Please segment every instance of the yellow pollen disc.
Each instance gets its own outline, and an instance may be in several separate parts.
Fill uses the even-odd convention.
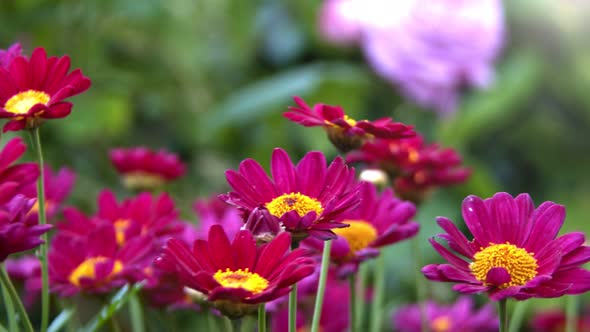
[[[291,211],[296,211],[301,218],[311,211],[315,211],[318,216],[322,214],[323,208],[320,202],[315,199],[297,192],[297,193],[284,194],[265,204],[265,206],[270,213],[276,217],[280,217],[284,214]]]
[[[263,292],[268,286],[268,281],[256,273],[251,273],[247,267],[245,270],[240,269],[236,271],[232,271],[228,267],[225,271],[219,270],[212,277],[222,286],[228,288],[241,288],[251,292],[251,293],[256,294]]]
[[[350,118],[350,117],[346,115],[345,114],[344,119],[349,125],[354,127],[356,125],[357,121],[352,118]]]
[[[432,321],[431,326],[433,332],[447,332],[450,330],[451,322],[450,318],[447,316],[442,316],[437,318]]]
[[[17,114],[26,114],[34,105],[38,104],[42,104],[46,105],[50,100],[50,96],[44,92],[32,90],[27,91],[18,93],[9,99],[4,106],[4,109],[9,112]]]
[[[408,151],[408,158],[411,163],[415,163],[420,160],[420,155],[416,149],[410,148]]]
[[[125,232],[129,225],[130,221],[126,219],[117,219],[113,224],[115,230],[116,240],[117,244],[120,246],[124,244],[125,242]]]
[[[105,262],[108,258],[101,256],[94,257],[88,258],[78,265],[70,274],[68,279],[74,286],[80,287],[80,278],[95,278],[95,268],[96,264]],[[112,271],[109,273],[108,278],[120,272],[123,268],[123,264],[119,260],[115,260]]]
[[[147,189],[149,190],[157,188],[163,186],[166,181],[165,178],[157,174],[154,174],[141,171],[134,172],[128,173],[123,176],[123,184],[126,188],[134,190],[143,190]]]
[[[504,268],[510,274],[511,281],[503,284],[498,287],[505,288],[512,286],[520,286],[525,284],[536,276],[538,267],[537,260],[533,257],[535,253],[530,253],[525,250],[507,242],[506,244],[495,244],[491,243],[487,248],[482,248],[474,256],[474,261],[470,264],[470,268],[476,279],[485,283],[488,272],[493,268],[498,267]]]
[[[378,236],[377,230],[369,223],[365,221],[359,220],[347,220],[342,222],[351,226],[343,228],[337,228],[331,229],[334,233],[346,239],[349,245],[350,249],[350,253],[352,256],[356,252],[369,246],[369,244],[375,240]]]

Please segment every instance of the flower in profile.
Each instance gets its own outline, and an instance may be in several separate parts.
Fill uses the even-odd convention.
[[[487,87],[493,80],[493,62],[502,48],[504,26],[501,0],[462,1],[444,0],[440,1],[426,0],[392,1],[384,0],[326,0],[320,18],[320,30],[326,38],[339,44],[360,43],[367,60],[378,74],[400,88],[403,94],[423,106],[432,107],[442,114],[448,114],[456,110],[457,96],[463,87]]]
[[[27,219],[27,215],[36,200],[27,198],[23,195],[19,194],[12,198],[9,202],[0,205],[0,263],[7,259],[8,255],[32,249],[45,242],[39,237],[48,231],[53,226],[49,225],[40,225],[36,222]]]
[[[6,203],[13,198],[16,194],[21,193],[29,186],[34,185],[39,175],[39,169],[36,163],[26,163],[14,164],[15,161],[23,155],[26,149],[26,145],[21,138],[13,138],[8,142],[0,152],[0,204]]]
[[[44,166],[44,173],[45,195],[45,208],[47,219],[50,220],[58,214],[61,210],[63,203],[72,190],[75,180],[76,174],[66,167],[62,168],[56,173],[53,172],[49,166]],[[22,193],[28,197],[37,198],[37,188],[36,183],[31,183]],[[38,216],[38,205],[36,201],[28,216],[36,220]]]
[[[134,148],[120,148],[112,149],[109,153],[110,160],[122,177],[125,187],[134,190],[153,190],[167,183],[177,179],[185,174],[185,166],[180,160],[176,154],[164,150],[154,151],[144,147],[138,147]]]
[[[323,332],[338,332],[345,331],[349,328],[350,320],[349,313],[350,293],[350,289],[347,282],[336,278],[335,273],[330,271],[326,285],[324,300],[322,304],[322,310],[319,322],[319,330]],[[316,273],[308,277],[298,284],[297,319],[296,326],[298,331],[309,331],[312,322],[315,298],[317,294],[317,288],[319,273]],[[288,315],[287,298],[272,315],[272,331],[288,331]]]
[[[33,307],[38,301],[41,295],[42,285],[41,265],[39,259],[33,255],[27,255],[16,258],[9,257],[4,263],[8,274],[12,280],[16,280],[23,283],[23,294],[22,296],[24,304],[28,309],[32,309]]]
[[[168,194],[164,193],[158,196],[145,192],[139,194],[135,197],[126,199],[119,203],[113,193],[108,190],[103,190],[98,197],[98,210],[95,217],[100,220],[107,221],[114,226],[116,237],[116,242],[120,245],[133,238],[149,234],[154,236],[156,241],[162,246],[169,237],[180,235],[183,231],[184,225],[179,218],[179,213],[175,206],[174,202]]]
[[[348,226],[335,220],[342,214],[359,203],[358,192],[358,186],[354,177],[354,169],[348,167],[341,158],[337,158],[327,167],[324,155],[320,152],[309,152],[295,167],[285,150],[278,148],[273,151],[271,162],[271,171],[273,180],[271,181],[260,164],[250,158],[242,161],[238,171],[230,170],[226,171],[227,181],[234,191],[220,197],[227,202],[238,207],[247,216],[256,208],[265,208],[272,215],[280,219],[281,225],[285,230],[291,232],[295,240],[300,240],[309,235],[325,239],[335,238],[335,234],[329,229]]]
[[[449,332],[453,331],[472,332],[493,332],[498,330],[499,322],[492,305],[488,304],[478,310],[474,308],[474,304],[471,298],[465,296],[459,298],[454,304],[448,305],[440,305],[431,301],[427,302],[425,306],[425,316],[430,331],[437,332]],[[415,304],[401,308],[395,312],[392,318],[393,326],[400,332],[418,332],[422,331],[422,326],[420,309],[419,305]]]
[[[12,45],[6,50],[4,50],[0,49],[0,68],[8,69],[13,59],[21,55],[22,49],[20,43],[16,43]]]
[[[138,236],[128,241],[121,247],[117,242],[115,227],[111,223],[103,222],[87,224],[85,219],[69,219],[69,223],[78,222],[83,223],[77,227],[86,227],[89,231],[84,235],[59,231],[52,241],[49,253],[49,274],[52,291],[56,292],[62,296],[71,296],[81,291],[87,293],[105,293],[122,286],[129,282],[137,282],[146,278],[145,270],[154,256],[153,236]]]
[[[374,121],[363,120],[357,121],[346,115],[341,107],[323,104],[317,104],[312,108],[307,105],[301,98],[297,96],[293,98],[298,107],[289,107],[289,111],[284,113],[284,116],[290,120],[307,127],[316,126],[321,126],[325,129],[331,142],[341,151],[346,152],[360,147],[365,140],[375,138],[384,138],[391,139],[412,137],[416,135],[413,127],[399,122],[395,122],[390,118],[381,118]]]
[[[62,100],[86,91],[90,87],[91,81],[77,69],[68,74],[70,66],[70,60],[69,56],[47,58],[44,48],[36,48],[29,59],[21,55],[13,59],[8,68],[0,68],[0,118],[8,118],[9,122],[4,126],[3,131],[16,131],[24,129],[33,129],[38,127],[47,119],[63,118],[70,114],[73,104]]]
[[[437,236],[448,242],[450,250],[438,243],[434,238],[429,240],[435,249],[449,264],[434,264],[423,267],[422,271],[427,278],[434,281],[455,282],[454,290],[469,294],[486,292],[492,300],[497,301],[511,297],[519,300],[523,300],[534,297],[539,298],[559,297],[566,294],[580,294],[590,290],[590,271],[580,267],[590,260],[590,249],[584,245],[585,237],[583,233],[573,232],[556,237],[565,219],[565,208],[561,205],[550,202],[543,202],[536,210],[529,194],[521,194],[514,198],[506,193],[497,193],[491,198],[484,200],[475,196],[469,196],[463,201],[462,210],[464,220],[474,239],[470,242],[449,219],[442,217],[437,218],[437,223],[446,233]]]
[[[193,209],[199,218],[199,222],[197,232],[197,237],[206,237],[209,232],[210,227],[217,224],[221,225],[224,229],[229,238],[234,238],[235,234],[244,226],[244,221],[240,213],[236,208],[237,207],[228,204],[219,199],[218,195],[214,195],[207,199],[198,199],[193,205]]]
[[[392,189],[386,189],[380,196],[373,184],[363,181],[360,186],[360,205],[355,209],[345,213],[341,216],[342,222],[350,226],[345,228],[339,228],[332,230],[338,236],[332,243],[331,260],[339,266],[338,275],[344,277],[357,271],[359,263],[379,255],[379,248],[393,244],[416,235],[419,229],[419,224],[411,220],[417,211],[413,203],[395,198]],[[320,250],[323,246],[323,242],[311,238],[302,243]]]
[[[315,262],[312,258],[307,257],[304,249],[289,250],[291,238],[289,233],[283,232],[267,244],[258,247],[250,231],[243,230],[239,232],[231,243],[220,224],[210,227],[208,240],[196,240],[192,249],[176,239],[169,240],[161,256],[157,258],[156,264],[165,271],[175,272],[186,286],[204,294],[214,307],[230,318],[236,318],[255,311],[258,304],[270,301],[287,294],[296,282],[313,273]]]
[[[384,169],[394,181],[393,185],[397,194],[404,199],[419,203],[435,188],[456,184],[466,181],[470,175],[470,170],[462,165],[462,160],[458,152],[450,148],[443,148],[436,144],[426,144],[421,136],[417,135],[416,137],[405,139],[394,140],[378,139],[363,145],[360,150],[354,151],[347,155],[347,162],[363,162],[372,167]]]
[[[566,313],[562,310],[556,309],[537,312],[530,323],[533,332],[561,332],[566,331]],[[590,310],[585,310],[585,312],[577,317],[577,322],[574,328],[574,331],[590,331]]]

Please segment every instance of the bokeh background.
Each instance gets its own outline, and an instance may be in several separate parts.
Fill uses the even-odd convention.
[[[309,150],[321,150],[333,158],[337,153],[319,128],[304,128],[281,117],[295,94],[309,101],[341,105],[352,117],[374,119],[383,115],[412,124],[429,139],[459,150],[474,173],[469,182],[455,188],[440,190],[421,207],[418,218],[422,225],[421,238],[426,239],[438,232],[433,218],[440,214],[460,222],[460,203],[468,193],[488,197],[498,191],[530,193],[537,204],[548,199],[566,205],[568,215],[563,231],[590,231],[590,38],[590,1],[521,0],[504,2],[506,30],[503,52],[496,62],[496,81],[488,90],[464,90],[456,114],[444,118],[403,98],[397,89],[373,72],[358,47],[337,47],[323,40],[318,31],[319,0],[248,1],[212,0],[1,0],[0,5],[0,49],[20,40],[28,54],[36,46],[44,46],[50,55],[70,54],[74,64],[94,81],[89,92],[74,98],[75,108],[68,120],[49,122],[41,129],[47,161],[54,168],[66,165],[79,173],[71,203],[93,212],[96,195],[105,186],[123,193],[115,172],[107,158],[107,151],[112,147],[141,145],[175,151],[189,166],[187,178],[169,188],[187,220],[196,220],[190,209],[194,199],[227,190],[223,170],[236,167],[241,160],[251,156],[267,166],[273,147],[282,147],[297,159]],[[414,270],[408,258],[409,245],[404,244],[387,249],[389,275],[387,305],[392,308],[414,300]],[[435,285],[432,290],[441,301],[454,298],[449,285]],[[540,307],[560,305],[563,300],[533,301],[528,314]],[[424,261],[435,262],[437,258],[424,240]],[[7,142],[8,133],[1,140]]]

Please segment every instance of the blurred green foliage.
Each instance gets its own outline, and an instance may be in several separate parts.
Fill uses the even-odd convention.
[[[486,91],[468,91],[455,117],[441,119],[402,100],[395,89],[372,73],[358,50],[334,48],[321,40],[315,28],[319,1],[141,0],[0,0],[0,49],[20,40],[28,52],[40,45],[53,55],[70,54],[73,64],[93,80],[91,91],[74,98],[74,111],[67,119],[49,122],[41,128],[47,160],[54,168],[67,165],[80,174],[71,202],[93,212],[96,193],[106,186],[121,191],[116,175],[106,156],[111,147],[142,145],[176,151],[189,166],[188,178],[170,188],[186,218],[193,220],[190,207],[195,198],[227,190],[223,170],[237,167],[240,160],[251,156],[267,166],[273,148],[280,145],[297,159],[309,150],[321,150],[334,157],[336,153],[319,129],[306,129],[283,119],[281,115],[292,102],[292,95],[300,95],[311,103],[320,102],[342,105],[354,118],[375,118],[387,115],[412,124],[427,137],[460,150],[474,172],[471,181],[459,187],[438,192],[420,211],[423,240],[438,232],[433,217],[443,214],[458,222],[461,199],[470,193],[487,197],[498,191],[529,192],[537,203],[549,199],[567,206],[568,217],[563,231],[589,231],[590,190],[590,44],[583,43],[589,6],[581,14],[547,0],[506,1],[508,40],[502,57],[498,60],[496,85]],[[413,276],[408,260],[396,259],[409,251],[409,244],[387,249],[391,279],[387,282],[392,306],[413,300]],[[434,292],[450,297],[449,285],[434,285]],[[426,261],[437,259],[425,240]]]

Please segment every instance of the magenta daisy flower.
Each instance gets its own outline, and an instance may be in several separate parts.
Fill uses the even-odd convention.
[[[153,234],[158,242],[163,245],[168,238],[175,235],[180,235],[184,227],[179,218],[179,213],[175,206],[174,202],[167,193],[156,196],[145,192],[140,194],[133,198],[123,200],[121,203],[118,203],[114,194],[110,190],[105,190],[100,193],[97,201],[98,205],[98,210],[95,218],[109,222],[113,225],[115,230],[117,243],[122,246],[129,239],[148,234]]]
[[[536,297],[541,298],[559,297],[566,294],[579,294],[590,290],[590,272],[580,266],[590,260],[590,248],[584,245],[585,235],[577,231],[556,237],[565,219],[565,207],[551,202],[543,202],[536,210],[529,194],[521,194],[515,198],[506,193],[497,193],[491,198],[483,200],[475,196],[468,196],[463,202],[462,209],[464,221],[474,237],[473,241],[468,240],[449,219],[442,217],[437,218],[438,225],[447,232],[437,236],[448,242],[451,251],[433,239],[429,240],[440,255],[447,260],[449,264],[434,264],[423,267],[422,271],[427,278],[434,281],[455,282],[454,290],[467,294],[487,292],[492,300],[500,300],[510,297],[520,300]]]
[[[4,263],[9,276],[12,280],[16,280],[22,282],[23,293],[22,296],[24,304],[27,309],[32,309],[39,299],[41,295],[42,285],[41,264],[39,259],[33,255],[27,255],[17,258],[8,258]]]
[[[4,50],[0,49],[0,68],[8,69],[13,59],[21,55],[22,49],[20,43],[16,43],[12,45],[6,50]]]
[[[358,193],[358,186],[354,176],[354,168],[348,168],[341,158],[337,158],[327,167],[324,155],[320,152],[309,152],[295,167],[285,150],[278,148],[273,151],[271,165],[272,181],[267,175],[259,163],[251,159],[246,159],[241,163],[238,171],[230,170],[226,171],[227,181],[234,191],[220,197],[227,202],[238,207],[248,216],[255,208],[263,208],[279,219],[285,230],[293,233],[294,238],[301,239],[309,235],[325,239],[336,237],[329,229],[348,226],[336,221],[341,214],[356,206],[359,202]]]
[[[76,176],[74,172],[67,168],[62,168],[56,173],[53,172],[50,167],[46,166],[44,168],[45,198],[45,209],[48,221],[61,211],[62,205],[65,200],[72,190]],[[32,183],[22,192],[28,197],[37,198],[37,188],[36,183]],[[38,212],[38,205],[36,201],[28,216],[36,220]]]
[[[109,153],[110,160],[117,170],[122,175],[124,185],[128,188],[135,190],[152,190],[185,175],[185,166],[180,160],[176,154],[164,150],[154,151],[144,147],[137,147],[135,148],[120,148],[112,149]]]
[[[493,332],[498,331],[499,322],[495,312],[492,306],[488,304],[478,310],[474,308],[474,304],[471,298],[465,296],[458,299],[454,304],[448,305],[440,305],[431,301],[426,303],[425,308],[426,321],[428,322],[429,330],[435,332],[453,331],[470,332]],[[393,315],[392,320],[393,324],[398,332],[418,332],[422,331],[422,326],[420,309],[419,305],[416,304],[401,308]]]
[[[344,276],[357,270],[360,262],[375,257],[380,253],[378,248],[398,242],[416,235],[419,229],[419,224],[411,220],[417,211],[413,203],[396,199],[391,189],[387,189],[379,196],[377,189],[372,183],[362,182],[360,186],[360,203],[357,208],[341,215],[342,222],[350,227],[333,229],[338,237],[332,242],[331,258],[339,267],[339,275]],[[304,243],[317,249],[321,249],[324,243],[315,239],[306,239]]]
[[[48,231],[53,226],[49,225],[40,225],[35,221],[27,220],[27,215],[34,203],[35,199],[29,199],[20,194],[15,196],[7,203],[0,205],[0,263],[6,259],[8,255],[32,249],[45,242],[39,237]]]
[[[221,226],[213,225],[210,229],[208,240],[196,240],[191,250],[179,240],[169,239],[162,255],[155,262],[162,270],[174,272],[179,275],[184,285],[204,294],[213,306],[229,317],[239,317],[256,310],[258,304],[267,302],[287,294],[292,285],[314,272],[315,262],[312,258],[307,257],[304,249],[290,250],[291,238],[289,233],[283,232],[268,244],[257,246],[252,234],[245,230],[238,233],[231,243]]]
[[[531,331],[540,332],[562,332],[566,331],[566,313],[561,309],[553,309],[535,313],[534,317],[530,323]],[[579,331],[583,332],[590,331],[590,308],[586,308],[582,314],[578,315],[576,325],[575,323],[574,331]]]
[[[199,219],[197,233],[198,237],[206,237],[209,232],[210,227],[216,224],[221,225],[224,229],[229,238],[233,238],[244,224],[244,221],[239,211],[234,206],[224,203],[216,194],[207,199],[201,199],[194,201],[193,208]]]
[[[121,247],[117,242],[115,227],[110,223],[106,222],[86,224],[86,220],[69,220],[69,222],[80,222],[89,230],[85,236],[68,232],[59,232],[52,241],[49,253],[49,274],[52,291],[56,292],[63,296],[70,296],[82,291],[88,293],[105,293],[117,288],[129,282],[136,282],[146,278],[145,270],[149,265],[154,256],[155,249],[153,245],[153,236],[138,236],[128,241]]]
[[[39,169],[36,163],[28,163],[14,164],[14,162],[24,154],[26,149],[26,145],[21,138],[13,138],[8,142],[0,152],[0,204],[5,203],[12,199],[17,193],[21,193],[29,186],[34,185],[39,175]]]
[[[4,127],[3,132],[37,128],[45,119],[63,118],[70,114],[73,104],[62,100],[83,92],[89,88],[91,83],[89,79],[82,75],[81,71],[77,69],[68,74],[70,66],[70,58],[66,56],[62,57],[53,57],[47,58],[44,48],[36,48],[29,59],[19,56],[13,59],[8,69],[0,68],[0,118],[6,118],[10,120]]]
[[[360,147],[366,139],[375,138],[383,138],[392,139],[412,137],[416,134],[412,127],[399,122],[395,122],[390,118],[381,118],[374,121],[363,120],[357,121],[346,115],[341,107],[323,104],[317,104],[312,108],[307,105],[301,98],[297,96],[293,98],[295,102],[299,107],[289,107],[289,111],[284,113],[284,116],[290,120],[307,127],[320,126],[325,128],[331,141],[336,147],[345,152]]]

